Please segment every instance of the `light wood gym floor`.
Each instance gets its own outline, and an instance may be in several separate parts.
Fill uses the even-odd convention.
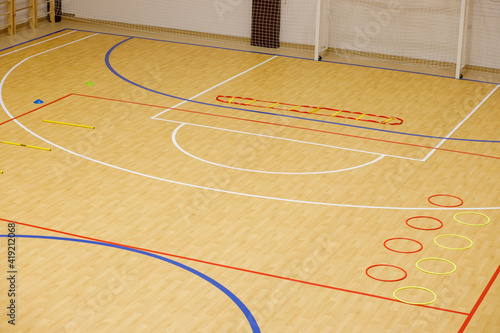
[[[49,149],[45,150],[0,143],[0,227],[5,237],[9,223],[16,223],[16,326],[7,323],[9,280],[0,279],[1,332],[464,332],[500,332],[499,289],[500,175],[500,91],[498,85],[259,53],[211,47],[149,39],[137,33],[67,23],[42,27],[19,46],[16,38],[2,37],[0,56],[0,140]],[[289,109],[305,111],[304,105],[354,111],[351,119],[272,109],[289,102]],[[217,95],[263,100],[242,105],[219,102]],[[1,238],[0,269],[8,276],[7,238]],[[388,120],[363,114],[402,118],[401,126],[363,121],[367,119]],[[95,129],[51,123],[44,120],[91,126]]]

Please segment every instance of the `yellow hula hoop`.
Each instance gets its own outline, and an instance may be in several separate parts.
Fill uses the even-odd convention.
[[[473,246],[473,241],[470,239],[464,236],[455,234],[444,234],[436,236],[434,240],[435,244],[443,248],[453,250],[463,250],[468,249]],[[439,238],[444,236],[450,236],[462,238],[467,240],[471,243],[466,247],[458,248],[448,247],[438,243],[437,240]]]
[[[456,213],[454,216],[455,221],[462,224],[470,226],[483,226],[489,224],[491,220],[487,215],[481,213],[473,212],[458,212],[460,213]],[[474,224],[468,223],[458,220],[457,216],[461,214],[473,214],[482,216],[487,218],[487,222],[480,224]]]
[[[420,270],[426,273],[437,275],[445,275],[450,274],[456,271],[457,267],[454,263],[446,259],[434,257],[430,258],[423,258],[417,261],[416,263],[416,267]],[[448,262],[454,266],[454,269],[451,271],[442,273],[429,271],[423,269],[418,266],[419,263],[426,260],[435,260]]]
[[[407,286],[395,290],[393,293],[393,297],[397,300],[404,303],[408,304],[417,305],[427,305],[433,303],[437,300],[437,297],[435,293],[429,289],[423,287],[415,286]],[[403,300],[397,297],[396,294],[399,291],[406,289],[417,289],[424,290],[430,293],[434,296],[434,299],[432,301],[426,302],[411,302]]]

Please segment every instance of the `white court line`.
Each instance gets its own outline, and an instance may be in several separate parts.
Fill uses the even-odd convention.
[[[422,160],[420,159],[409,157],[395,155],[376,153],[371,151],[355,149],[337,146],[327,145],[320,143],[311,142],[285,138],[277,136],[267,135],[255,133],[232,130],[226,128],[203,125],[192,123],[188,123],[180,121],[167,119],[156,118],[153,120],[157,120],[164,121],[174,123],[194,126],[213,129],[229,132],[251,135],[260,136],[267,138],[269,138],[288,141],[308,144],[311,145],[352,151],[365,154],[376,155],[387,157],[401,158],[402,159],[415,161],[422,162]]]
[[[205,163],[226,168],[242,171],[258,173],[272,174],[291,175],[303,175],[320,174],[333,173],[345,171],[352,170],[366,166],[376,162],[380,160],[386,156],[382,155],[371,161],[363,164],[348,168],[327,171],[307,172],[279,172],[265,171],[250,169],[239,168],[221,164],[216,163],[202,159],[190,153],[185,150],[177,143],[176,137],[178,130],[186,124],[181,124],[173,131],[172,136],[172,141],[177,148],[182,152],[187,155],[195,159]]]
[[[423,160],[425,162],[436,150],[440,148],[442,144],[444,144],[451,135],[457,130],[485,103],[489,98],[500,86],[500,85],[498,85],[475,107],[452,131],[446,136],[446,137],[439,142],[437,146],[434,147],[427,155]]]
[[[28,57],[24,59],[18,63],[7,72],[0,83],[0,104],[3,108],[9,115],[11,118],[15,120],[13,116],[8,112],[8,110],[5,105],[3,98],[3,87],[8,76],[19,66],[28,60],[35,57],[49,52],[63,47],[89,38],[97,35],[100,33],[97,33],[90,35],[71,42],[58,46],[48,50],[43,51],[34,55]]]
[[[97,35],[95,34],[67,44],[39,53],[23,60],[9,70],[0,82],[0,104],[8,116],[17,124],[26,131],[34,136],[47,143],[68,153],[99,164],[136,175],[169,183],[194,188],[222,193],[254,198],[271,200],[283,202],[287,202],[337,207],[358,208],[393,210],[421,210],[428,211],[483,210],[495,210],[500,209],[500,207],[479,207],[475,208],[469,207],[465,208],[455,207],[451,208],[441,207],[400,207],[378,206],[373,206],[349,204],[343,204],[291,199],[251,194],[247,193],[226,190],[186,183],[150,175],[127,169],[88,157],[60,146],[46,139],[30,130],[11,114],[4,103],[3,96],[3,88],[6,80],[11,73],[20,65],[29,59],[34,57],[62,47],[85,39]]]
[[[387,154],[377,153],[374,152],[355,149],[337,146],[323,144],[311,142],[292,139],[281,137],[267,135],[249,132],[233,130],[225,128],[215,127],[186,122],[171,120],[167,119],[155,118],[154,120],[183,124],[199,127],[212,129],[230,132],[249,135],[258,136],[288,141],[319,146],[338,149],[357,152],[388,157],[412,160],[422,162],[422,160],[413,158]]]
[[[38,43],[32,44],[28,46],[21,48],[15,50],[4,54],[1,54],[0,57],[2,57],[28,48],[44,43],[48,41],[56,39],[67,35],[73,33],[77,31],[75,30],[74,30],[58,36],[45,40]]]
[[[219,86],[224,84],[248,72],[268,62],[277,57],[278,56],[274,56],[262,62],[257,65],[242,72],[218,84],[194,96],[190,97],[190,98],[179,103],[170,108],[167,109],[152,117],[150,118],[155,119],[156,119],[156,117],[168,111],[192,100],[193,99],[198,97],[214,89]]]
[[[190,124],[190,125],[226,131],[251,135],[254,135],[272,138],[293,141],[303,143],[340,149],[359,152],[376,155],[383,156],[412,160],[417,161],[423,161],[422,159],[418,159],[394,155],[377,153],[373,152],[353,149],[335,146],[325,145],[302,141],[282,138],[278,137],[262,135],[248,132],[243,132],[225,129],[223,128],[213,127],[189,123],[158,118],[157,117],[169,111],[178,107],[183,104],[188,102],[214,89],[219,86],[224,84],[254,69],[268,62],[277,57],[278,56],[273,56],[259,64],[240,73],[214,86],[171,107],[151,117],[151,119],[157,120],[177,123],[184,124]],[[336,172],[335,170],[330,172]]]

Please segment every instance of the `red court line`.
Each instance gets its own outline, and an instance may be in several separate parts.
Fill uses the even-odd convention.
[[[468,315],[465,321],[462,326],[458,332],[459,333],[463,333],[465,329],[468,325],[477,310],[484,299],[489,290],[495,281],[500,272],[500,264],[495,272],[479,298],[471,311]]]
[[[99,242],[143,251],[167,256],[215,266],[253,274],[299,283],[319,287],[365,296],[396,302],[403,304],[407,304],[392,298],[341,288],[307,281],[295,279],[277,275],[231,266],[202,260],[158,251],[116,243],[99,239],[66,232],[29,224],[0,218],[0,220],[8,223],[12,223],[38,229],[57,233],[75,237]],[[423,305],[412,305],[416,306],[458,314],[468,316],[468,313],[447,309]]]
[[[76,93],[72,93],[71,95],[85,97],[99,99],[113,101],[131,104],[153,107],[158,108],[162,108],[166,109],[170,107],[168,107],[156,105],[142,103],[129,101],[122,100],[109,98],[102,97],[89,95],[80,94]]]
[[[116,99],[81,94],[73,93],[67,95],[28,112],[8,120],[0,124],[1,125],[26,115],[71,96],[76,96],[99,99],[119,102],[144,106],[168,109],[185,112],[205,115],[238,120],[278,126],[296,129],[305,130],[323,133],[343,136],[387,143],[390,143],[408,146],[422,148],[458,153],[495,159],[500,159],[499,157],[455,150],[414,144],[405,143],[396,141],[386,140],[354,135],[328,131],[295,126],[262,121],[236,117],[208,113],[197,111],[188,110],[176,108],[171,108],[164,106],[155,105],[128,101]]]
[[[41,109],[45,107],[55,103],[72,95],[73,94],[69,94],[67,95],[62,97],[51,102],[44,104],[44,105],[20,115],[10,119],[1,123],[0,122],[0,126],[5,124],[9,122],[36,111]]]
[[[148,106],[152,107],[169,109],[179,111],[198,114],[245,121],[278,126],[296,129],[298,129],[337,135],[362,139],[402,145],[428,149],[444,151],[464,154],[495,159],[500,159],[499,157],[468,152],[449,149],[413,144],[395,141],[372,138],[341,133],[296,126],[275,123],[255,120],[230,116],[214,114],[204,112],[161,106],[127,101],[81,94],[72,94],[72,95],[84,97],[100,99],[113,101],[132,104]]]

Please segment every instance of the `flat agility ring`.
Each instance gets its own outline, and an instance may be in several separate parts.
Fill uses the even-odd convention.
[[[404,269],[397,266],[386,264],[377,264],[375,265],[369,266],[365,271],[366,275],[371,278],[378,281],[387,282],[393,282],[400,281],[406,278],[407,277],[407,273]],[[389,280],[390,279],[379,279],[374,277],[367,272],[372,268],[376,267],[380,267],[378,266],[392,267],[401,270],[404,274],[404,276],[402,278]]]
[[[393,297],[397,300],[404,303],[408,304],[417,305],[427,305],[433,303],[437,300],[437,297],[435,293],[429,289],[423,287],[415,286],[407,286],[395,290],[393,293]],[[397,297],[396,294],[399,291],[406,289],[419,289],[424,290],[430,293],[434,296],[434,299],[432,301],[426,302],[413,302],[405,301]]]
[[[433,195],[428,198],[428,202],[432,204],[433,205],[441,207],[458,207],[462,205],[464,203],[462,199],[456,196],[445,194],[435,194],[437,195]],[[443,205],[437,204],[431,201],[432,200],[430,199],[436,197],[451,197],[459,200],[460,202],[459,204],[455,205]]]
[[[459,212],[454,215],[454,219],[459,223],[470,226],[483,226],[489,224],[491,220],[487,215],[481,213],[473,212]],[[463,222],[459,220],[458,220],[457,216],[461,214],[473,214],[482,216],[487,218],[487,222],[486,222],[482,224],[472,224]]]
[[[421,259],[416,262],[416,267],[423,272],[435,275],[445,275],[450,274],[456,271],[457,267],[454,263],[446,259],[434,257],[430,257],[432,258],[425,258]],[[435,260],[447,262],[453,265],[454,267],[455,268],[451,271],[442,273],[429,271],[423,269],[418,266],[419,263],[426,260]]]
[[[453,250],[463,250],[468,249],[473,246],[473,241],[467,237],[461,235],[453,234],[444,234],[436,236],[434,240],[435,244],[443,248]],[[458,248],[449,247],[439,244],[437,241],[438,237],[449,236],[450,236],[462,238],[468,240],[470,243],[470,245],[466,247]]]
[[[415,253],[421,251],[423,248],[423,244],[418,241],[413,239],[407,238],[395,237],[397,238],[391,238],[384,241],[384,247],[389,250],[394,252],[401,253]],[[412,251],[400,251],[389,248],[386,244],[388,242],[392,240],[399,240],[397,239],[408,240],[414,242],[420,245],[420,247],[418,250]]]
[[[406,220],[406,223],[409,227],[420,230],[429,230],[427,231],[433,230],[437,230],[443,227],[443,222],[440,220],[436,218],[428,216],[414,216],[416,217],[412,217]],[[435,228],[421,228],[410,225],[409,221],[416,218],[426,218],[435,220],[439,222],[440,224],[440,226]]]

